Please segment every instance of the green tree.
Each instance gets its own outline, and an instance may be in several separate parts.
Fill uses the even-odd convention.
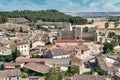
[[[105,29],[108,29],[109,25],[109,23],[107,21],[105,24]]]
[[[9,62],[13,61],[13,58],[11,54],[9,55],[0,55],[0,62]]]
[[[20,51],[16,48],[14,51],[12,51],[13,60],[15,61],[15,59],[21,55]]]
[[[73,24],[86,24],[87,23],[87,19],[81,18],[83,17],[75,16],[75,17],[68,15],[65,14],[56,10],[45,10],[37,11],[25,10],[23,11],[15,11],[9,12],[11,11],[5,12],[0,12],[0,14],[4,15],[9,18],[18,18],[22,17],[27,19],[28,20],[32,22],[37,22],[37,20],[41,20],[45,22],[48,22],[46,21],[51,22],[71,22]]]
[[[59,72],[58,75],[58,80],[62,80],[62,78],[63,76],[61,72]]]
[[[11,30],[12,33],[15,33],[16,30],[13,28]]]
[[[106,42],[102,45],[104,45],[103,48],[104,55],[106,53],[108,53],[113,52],[114,48],[113,44],[111,43]]]
[[[41,25],[43,24],[37,24],[36,27],[36,29],[40,30],[38,29],[43,29],[45,28]]]
[[[96,72],[97,74],[98,72],[98,75],[104,76],[105,74],[101,69],[97,68],[93,68],[88,72],[82,73],[85,75],[91,75]]]
[[[88,27],[84,27],[83,30],[84,32],[88,32],[89,27],[88,29]]]
[[[120,35],[115,35],[114,37],[113,35],[113,40],[118,44],[120,44]]]
[[[116,29],[118,27],[119,23],[117,20],[115,23],[114,21],[114,28]]]
[[[68,72],[72,74],[72,75],[77,74],[79,74],[80,71],[79,66],[73,65],[68,68]]]
[[[49,71],[45,76],[45,80],[58,80],[58,76],[56,74],[56,69],[54,68],[50,68]]]
[[[8,21],[7,17],[6,17],[2,15],[0,15],[0,23],[4,23]]]
[[[19,32],[23,32],[23,28],[21,26]]]
[[[23,78],[27,78],[28,76],[29,75],[25,72],[22,72],[22,76]]]
[[[8,21],[7,17],[3,16],[2,17],[2,23],[4,23]]]

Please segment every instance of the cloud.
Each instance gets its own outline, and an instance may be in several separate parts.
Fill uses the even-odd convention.
[[[87,12],[85,11],[90,12],[100,12],[107,11],[105,12],[118,11],[116,12],[120,11],[119,6],[120,8],[120,1],[118,0],[1,0],[0,5],[0,10],[3,11],[19,10],[27,10],[27,9],[31,10],[35,10],[50,9],[55,9],[65,12]]]

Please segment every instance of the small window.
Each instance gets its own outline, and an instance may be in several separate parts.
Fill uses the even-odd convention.
[[[20,47],[23,48],[23,46]]]

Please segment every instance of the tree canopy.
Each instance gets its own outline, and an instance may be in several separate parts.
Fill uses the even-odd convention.
[[[13,60],[15,61],[15,59],[21,55],[20,51],[16,48],[14,51],[12,51]]]
[[[114,48],[114,47],[113,43],[110,43],[106,42],[102,45],[104,45],[103,48],[104,55],[106,53],[108,53],[113,52]]]
[[[3,23],[7,22],[8,21],[7,17],[6,17],[2,15],[0,15],[0,24]]]
[[[117,21],[115,22],[114,23],[114,27],[117,28],[119,24],[119,22]]]
[[[105,24],[105,28],[108,29],[109,25],[109,23],[107,21]]]
[[[28,19],[29,21],[36,22],[38,20],[46,21],[53,22],[71,22],[73,24],[86,24],[87,23],[87,19],[83,19],[83,18],[78,16],[74,17],[73,17],[69,15],[67,15],[63,13],[56,10],[48,10],[34,11],[28,10],[20,11],[16,10],[18,11],[6,12],[0,12],[0,14],[1,14],[9,18],[21,18],[22,17]]]

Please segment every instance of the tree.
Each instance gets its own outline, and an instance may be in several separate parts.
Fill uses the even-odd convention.
[[[0,15],[0,23],[4,23],[8,21],[7,17],[6,17],[2,15]]]
[[[88,32],[89,27],[88,29],[88,27],[84,27],[83,30],[84,32]]]
[[[16,49],[12,51],[13,60],[15,61],[15,59],[21,55],[20,51],[16,48]]]
[[[72,74],[72,75],[77,74],[79,74],[80,71],[79,66],[73,65],[68,68],[68,72]]]
[[[105,29],[108,29],[109,25],[109,23],[107,21],[105,24]]]
[[[114,35],[113,38],[114,41],[118,44],[120,44],[120,35]]]
[[[45,76],[45,80],[58,80],[58,76],[54,74],[56,74],[56,69],[54,68],[50,68],[49,71]]]
[[[91,75],[96,72],[97,73],[102,76],[106,75],[105,74],[101,69],[97,68],[94,68],[92,69],[88,72],[82,73],[85,75]]]
[[[9,18],[18,18],[22,17],[32,22],[37,22],[37,20],[41,20],[45,22],[48,22],[46,21],[51,22],[71,22],[73,24],[86,24],[87,23],[87,19],[85,19],[79,16],[75,16],[75,17],[68,15],[65,14],[56,10],[45,10],[37,11],[25,10],[23,11],[13,11],[9,12],[11,11],[5,12],[0,12],[0,14],[2,14]]]
[[[42,24],[37,24],[36,27],[36,29],[40,30],[38,29],[43,29],[45,27],[42,27]]]
[[[114,21],[114,28],[116,29],[118,27],[119,23],[117,20],[115,23]]]
[[[3,16],[2,17],[2,23],[4,23],[8,21],[7,17]]]
[[[28,76],[29,75],[25,72],[22,72],[22,76],[23,78],[27,78]]]
[[[102,45],[104,45],[103,48],[104,55],[106,53],[108,53],[113,52],[114,48],[113,44],[111,43],[106,42]]]
[[[12,27],[11,32],[14,33],[15,31],[14,27],[13,29]]]
[[[23,28],[21,26],[19,32],[23,32]]]
[[[9,62],[13,61],[13,58],[11,54],[9,55],[0,55],[0,62]]]

